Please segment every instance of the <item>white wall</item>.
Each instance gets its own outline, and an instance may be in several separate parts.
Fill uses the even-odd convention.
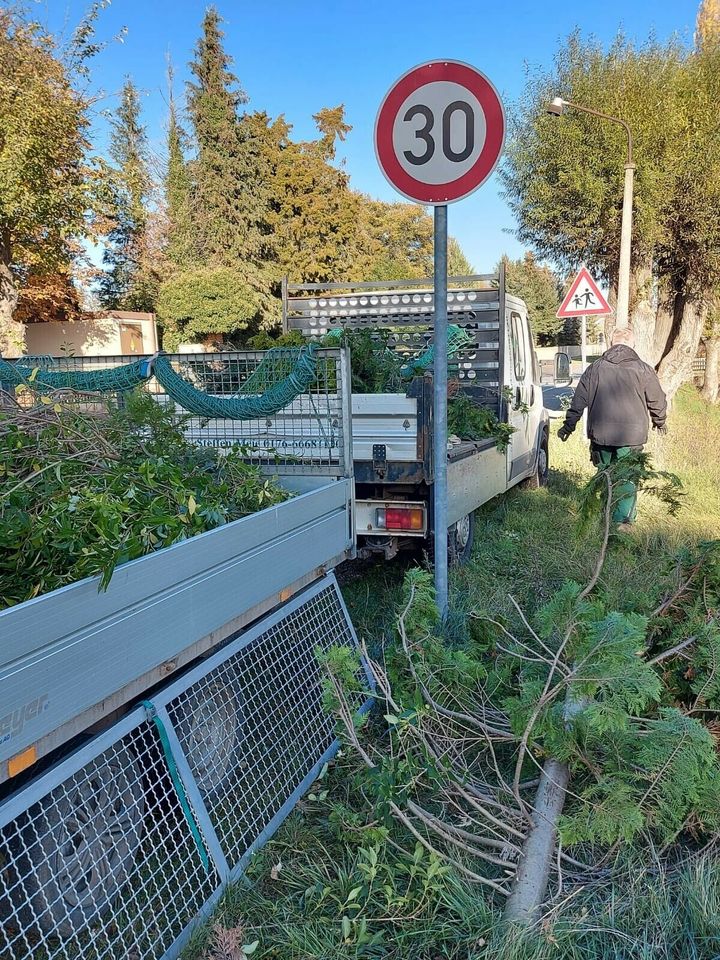
[[[57,322],[27,324],[25,328],[26,336],[26,354],[38,356],[114,356],[122,354],[120,331],[120,324],[124,322],[136,324],[141,328],[143,340],[143,354],[152,354],[158,350],[157,331],[154,319],[142,319],[131,317],[124,319],[105,317],[61,323]]]

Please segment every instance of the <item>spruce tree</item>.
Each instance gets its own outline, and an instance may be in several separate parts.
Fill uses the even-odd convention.
[[[194,163],[194,191],[193,208],[202,261],[209,265],[225,265],[246,271],[250,266],[256,273],[272,256],[268,218],[269,198],[267,193],[266,156],[253,135],[253,124],[241,118],[237,110],[248,99],[231,70],[232,61],[223,48],[222,21],[216,9],[210,6],[204,17],[202,31],[190,68],[195,80],[188,83],[188,111],[193,130],[197,154]]]
[[[167,149],[168,156],[165,180],[165,203],[167,223],[166,255],[173,268],[185,268],[191,265],[195,251],[191,207],[191,179],[185,155],[187,136],[180,122],[174,97],[172,66],[168,68],[169,89],[169,107]]]
[[[153,310],[155,284],[146,247],[148,236],[148,203],[151,186],[148,164],[148,148],[146,131],[140,120],[141,109],[138,89],[128,76],[122,89],[120,105],[111,125],[110,155],[116,166],[112,185],[114,196],[114,225],[109,234],[109,245],[104,256],[105,273],[100,283],[100,300],[107,309]]]

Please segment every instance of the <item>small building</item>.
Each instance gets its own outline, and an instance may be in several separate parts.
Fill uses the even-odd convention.
[[[109,311],[101,313],[82,314],[79,319],[73,320],[29,323],[25,325],[26,353],[32,356],[121,356],[154,354],[159,348],[157,324],[153,313],[126,311]]]

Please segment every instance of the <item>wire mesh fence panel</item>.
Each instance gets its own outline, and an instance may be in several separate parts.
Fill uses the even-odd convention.
[[[0,955],[3,959],[64,960],[115,960],[119,957],[141,960],[161,957],[203,906],[220,882],[217,873],[192,837],[153,725],[141,719],[130,731],[87,760],[82,756],[76,769],[45,784],[42,779],[33,792],[39,794],[27,808],[2,825],[0,832]]]
[[[169,702],[168,711],[228,861],[232,867],[261,839],[275,817],[335,741],[334,722],[323,707],[321,669],[316,656],[318,650],[327,651],[332,645],[356,645],[334,582],[310,595],[200,680]]]
[[[352,466],[348,463],[350,406],[345,357],[341,349],[323,348],[315,352],[314,381],[288,404],[276,413],[251,419],[232,419],[228,417],[195,416],[170,399],[155,376],[148,379],[142,387],[163,404],[171,406],[181,422],[186,436],[198,445],[222,449],[241,446],[249,462],[256,463],[266,471],[285,475],[302,474],[348,476]],[[283,348],[269,351],[242,351],[218,354],[181,354],[167,356],[172,368],[189,386],[211,397],[224,400],[259,396],[291,374],[300,353],[300,348]],[[138,361],[138,356],[110,356],[106,357],[87,357],[31,358],[38,369],[90,373],[115,368]],[[71,398],[80,408],[98,411],[98,398],[76,393]],[[122,405],[125,394],[107,394],[110,404]],[[26,358],[18,363],[28,366]]]
[[[323,705],[322,668],[316,654],[337,645],[356,647],[356,639],[333,575],[327,576],[236,637],[89,743],[0,804],[0,957],[5,960],[169,960],[176,957],[195,925],[217,899],[225,883],[273,833],[339,746],[331,717]],[[368,709],[370,698],[358,694],[356,709]]]

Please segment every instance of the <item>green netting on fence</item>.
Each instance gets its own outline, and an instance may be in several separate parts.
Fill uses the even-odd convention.
[[[278,412],[314,385],[317,375],[317,348],[322,345],[313,343],[297,350],[297,356],[291,357],[286,354],[281,367],[276,363],[260,364],[243,388],[244,396],[229,398],[216,397],[199,390],[175,371],[168,357],[160,355],[151,360],[143,359],[118,367],[95,371],[69,371],[49,370],[10,363],[0,358],[0,383],[6,382],[16,386],[25,385],[38,393],[67,389],[79,392],[122,392],[138,386],[154,375],[169,397],[185,410],[195,415],[209,418],[247,420],[270,416]],[[256,395],[246,395],[256,388]]]
[[[310,389],[317,382],[318,370],[317,349],[336,344],[342,335],[342,331],[333,331],[322,340],[299,348],[277,348],[269,351],[233,397],[216,397],[198,389],[176,372],[169,358],[162,354],[152,358],[144,358],[119,367],[90,371],[69,371],[43,369],[39,366],[11,363],[0,358],[0,382],[17,386],[24,385],[39,393],[65,389],[84,393],[123,392],[134,388],[155,376],[169,397],[183,409],[194,415],[214,419],[251,420],[274,415]],[[435,349],[432,345],[419,357],[401,367],[401,374],[406,380],[425,371],[433,362]],[[451,324],[448,329],[448,355],[452,356],[472,339],[460,328]]]
[[[138,360],[124,366],[93,371],[75,371],[47,370],[40,367],[16,364],[0,359],[0,382],[7,382],[15,386],[25,385],[39,393],[62,389],[68,389],[80,392],[117,392],[131,389],[148,379],[147,371],[148,363],[147,359]]]
[[[289,375],[259,395],[225,398],[212,396],[199,390],[175,372],[168,358],[160,355],[154,363],[154,373],[158,381],[171,399],[186,410],[196,415],[209,418],[247,420],[270,416],[278,412],[306,391],[315,383],[317,366],[316,345],[312,344],[301,350]]]
[[[282,347],[280,348],[271,348],[237,391],[238,396],[256,395],[261,394],[274,385],[292,375],[295,366],[305,348],[301,347]]]
[[[401,374],[404,379],[409,379],[424,372],[434,363],[434,343],[418,357],[402,366]],[[463,347],[473,342],[473,338],[465,330],[451,323],[448,327],[448,358],[452,357]]]

